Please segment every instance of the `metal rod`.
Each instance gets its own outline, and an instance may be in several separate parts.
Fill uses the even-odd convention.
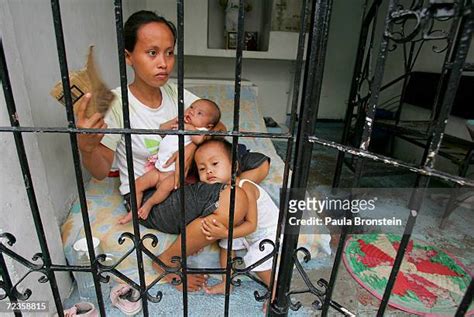
[[[307,183],[308,173],[312,148],[311,143],[307,143],[307,136],[314,132],[320,98],[324,69],[325,57],[332,4],[332,0],[317,0],[312,2],[311,11],[311,26],[309,36],[309,40],[306,57],[307,65],[305,69],[303,95],[300,110],[301,115],[296,142],[296,148],[291,188],[305,188]],[[279,316],[286,315],[290,304],[287,295],[290,286],[294,262],[293,255],[297,246],[299,228],[290,228],[285,224],[284,232],[292,231],[292,234],[285,234],[282,247],[276,295],[276,299],[271,309],[270,316]],[[292,191],[290,198],[296,196]]]
[[[18,301],[16,297],[12,292],[13,285],[9,274],[8,268],[5,262],[4,255],[3,257],[3,252],[0,252],[0,269],[2,280],[1,279],[2,287],[11,303],[18,303]],[[17,311],[14,311],[14,315],[17,316],[22,316],[21,312]]]
[[[79,152],[76,135],[74,132],[69,134],[76,179],[76,184],[78,192],[78,196],[81,208],[81,214],[83,222],[85,235],[88,251],[94,284],[99,310],[105,316],[105,310],[100,281],[98,275],[98,267],[96,261],[96,256],[92,239],[92,232],[90,224],[81,166],[81,162]],[[52,0],[51,2],[56,40],[64,97],[69,128],[75,128],[75,123],[69,78],[69,74],[66,54],[60,9],[59,0]]]
[[[458,184],[462,186],[474,186],[474,181],[471,179],[455,176],[432,168],[424,167],[417,167],[417,165],[405,163],[404,161],[394,159],[390,157],[378,154],[375,154],[369,151],[363,150],[340,144],[314,136],[309,136],[309,142],[315,143],[326,147],[330,147],[343,152],[366,159],[383,162],[383,163],[397,168],[409,170],[411,172],[431,177],[435,177]]]
[[[469,307],[473,301],[474,295],[474,278],[471,278],[471,281],[457,310],[455,315],[456,317],[460,317],[465,316],[469,308]]]
[[[184,188],[185,180],[185,159],[184,136],[179,134],[178,138],[179,160],[179,167],[180,187],[181,211],[180,209],[181,217],[181,258],[182,278],[183,289],[182,293],[183,305],[183,316],[188,316],[188,301],[187,278],[187,273],[186,238],[186,217],[185,194]],[[178,54],[177,58],[178,70],[178,126],[179,130],[184,130],[184,92],[183,88],[184,82],[184,0],[177,0],[177,48]]]
[[[280,198],[280,209],[278,219],[278,223],[275,240],[275,254],[273,259],[270,283],[270,295],[269,306],[267,306],[267,312],[270,312],[271,308],[271,301],[274,297],[274,291],[277,263],[281,241],[281,233],[283,229],[282,223],[284,224],[287,207],[286,201],[290,166],[293,148],[294,138],[289,138],[287,143],[285,164],[283,176],[283,181]],[[301,19],[299,36],[298,41],[298,47],[294,79],[294,89],[292,98],[291,115],[289,130],[291,134],[295,130],[297,109],[298,105],[304,53],[306,29],[310,11],[310,0],[303,0],[300,13]]]
[[[148,316],[148,300],[146,294],[146,284],[145,280],[142,250],[142,245],[140,241],[140,233],[136,197],[135,178],[131,137],[130,133],[124,135],[125,141],[126,155],[128,174],[128,178],[130,190],[130,199],[132,218],[134,237],[134,244],[136,248],[137,263],[140,285],[140,293],[142,301],[143,312],[144,316]],[[127,79],[125,57],[125,51],[123,31],[123,23],[122,0],[115,0],[115,6],[114,10],[115,14],[116,29],[120,76],[122,103],[123,119],[124,127],[130,129],[130,124],[129,109]]]
[[[43,261],[46,269],[46,274],[49,280],[56,307],[60,315],[62,314],[63,308],[56,279],[54,272],[50,270],[51,262],[51,258],[47,243],[46,237],[37,202],[30,170],[23,139],[21,133],[17,132],[13,134],[22,173],[36,231],[42,254]],[[2,39],[0,37],[0,64],[1,80],[6,104],[11,126],[19,127],[20,125],[13,94],[5,56]]]
[[[243,138],[256,138],[254,137],[273,139],[289,139],[293,136],[289,133],[276,133],[260,132],[238,131],[206,131],[192,130],[194,131],[186,130],[182,131],[178,130],[141,129],[118,128],[102,129],[71,128],[60,127],[0,127],[0,132],[21,132],[44,133],[64,133],[99,134],[129,134],[131,135],[138,134],[157,135],[155,134],[178,135],[205,135],[225,137],[232,137],[237,136]]]
[[[447,77],[446,93],[442,94],[442,101],[438,119],[435,126],[428,146],[425,150],[422,166],[425,168],[433,168],[435,162],[435,158],[440,148],[445,128],[456,94],[462,74],[462,70],[467,56],[472,38],[472,34],[474,27],[474,12],[472,8],[461,18],[457,41],[449,44],[452,50],[451,54],[452,62],[445,61],[444,65],[448,64],[452,65],[451,70]],[[428,186],[429,182],[429,178],[425,177],[421,177],[416,180],[415,190],[409,205],[411,210],[404,236],[401,241],[387,285],[378,311],[376,316],[383,316],[389,301],[390,295],[393,288],[408,244],[411,236],[411,229],[415,224],[423,199],[424,188]]]
[[[365,19],[369,18],[373,19],[373,13],[371,13],[374,7],[376,0],[373,4],[366,18],[365,12],[367,9],[367,0],[364,4],[362,24],[359,38],[357,51],[349,96],[349,100],[345,115],[343,133],[341,139],[341,144],[346,145],[348,141],[349,135],[351,128],[353,113],[357,102],[356,98],[359,87],[359,83],[364,59],[364,55],[369,29],[370,23],[365,23]],[[339,187],[344,159],[344,152],[338,152],[332,186],[334,188]]]
[[[388,46],[389,38],[384,36],[381,41],[376,66],[374,72],[374,78],[371,84],[370,90],[372,92],[369,99],[365,117],[361,140],[360,149],[367,152],[369,146],[373,123],[375,115],[375,111],[378,101],[383,78],[385,64],[388,52]],[[337,248],[326,295],[322,309],[322,317],[327,316],[333,292],[337,277],[340,264],[342,260],[343,246],[350,229],[344,226],[341,231],[340,240]],[[387,12],[385,19],[385,33],[391,31],[390,14],[398,5],[398,0],[391,0]],[[356,164],[353,187],[358,187],[363,167],[363,159],[358,159]]]
[[[235,183],[237,174],[237,170],[235,162],[237,161],[237,155],[238,137],[234,136],[232,139],[232,159],[230,205],[229,218],[226,263],[225,286],[225,295],[224,316],[229,316],[230,292],[232,260],[233,231],[235,207]],[[244,0],[239,0],[238,26],[237,31],[237,42],[235,68],[234,108],[233,125],[233,132],[238,132],[240,128],[240,104],[241,82],[244,36],[244,26],[245,12],[244,7],[245,5]]]

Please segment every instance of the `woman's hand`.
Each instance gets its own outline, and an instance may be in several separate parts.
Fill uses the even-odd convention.
[[[176,125],[178,121],[178,118],[176,117],[172,119],[161,124],[160,126],[160,130],[172,130],[174,125]]]
[[[87,93],[79,102],[77,106],[76,119],[76,128],[95,129],[103,129],[107,128],[107,124],[105,123],[101,114],[97,113],[94,114],[89,118],[86,117],[86,109],[91,99],[91,94]],[[96,149],[100,142],[104,134],[77,134],[79,150],[84,153],[92,153]]]
[[[79,134],[77,136],[79,149],[81,152],[81,157],[84,167],[90,172],[93,177],[100,180],[105,178],[108,174],[113,162],[115,152],[100,143],[103,137],[103,134]],[[77,106],[76,116],[76,125],[78,128],[91,129],[103,129],[107,128],[107,124],[105,123],[101,114],[97,113],[93,114],[90,118],[87,118],[85,112],[91,98],[91,94],[89,93],[82,97]]]
[[[203,219],[201,222],[201,230],[204,235],[205,235],[207,240],[213,240],[224,239],[228,237],[228,229],[221,223],[218,220],[214,219]]]
[[[179,151],[178,151],[173,154],[163,166],[165,168],[169,166],[175,161],[174,186],[175,189],[179,187],[180,185],[180,180],[179,157]],[[185,174],[185,178],[193,161],[194,155],[194,153],[197,147],[194,143],[191,143],[185,146],[185,160],[184,164],[185,168]]]

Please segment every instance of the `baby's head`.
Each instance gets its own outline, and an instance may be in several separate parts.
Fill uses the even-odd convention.
[[[204,142],[199,146],[195,153],[194,157],[199,175],[200,181],[211,184],[214,183],[221,183],[228,184],[231,180],[231,167],[232,145],[224,139],[211,139]]]
[[[184,122],[192,125],[198,128],[203,128],[212,129],[220,120],[221,115],[220,110],[216,103],[210,100],[206,99],[198,99],[189,106],[186,110],[184,114]]]

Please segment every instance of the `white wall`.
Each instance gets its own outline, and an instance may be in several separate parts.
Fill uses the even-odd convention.
[[[20,74],[24,77],[14,76],[13,83],[24,85],[24,88],[28,95],[25,106],[30,106],[34,125],[40,127],[68,126],[65,109],[49,95],[49,91],[60,78],[60,73],[50,5],[48,1],[41,0],[29,1],[25,0],[9,1],[4,0],[6,11],[11,17],[11,24],[5,24],[5,32],[9,32],[14,35],[17,44],[5,40],[4,44],[8,53],[16,45],[21,71],[11,74]],[[114,86],[118,85],[118,74],[115,32],[115,26],[112,2],[99,2],[88,0],[84,1],[70,0],[61,2],[62,19],[69,70],[76,70],[83,67],[89,45],[96,44],[96,56],[101,69],[106,70],[103,78]],[[76,193],[75,176],[72,161],[71,147],[68,135],[52,134],[42,134],[37,136],[39,145],[45,164],[47,183],[50,188],[50,198],[59,224],[64,219],[66,206]]]
[[[0,29],[21,126],[52,127],[67,126],[65,109],[50,96],[49,92],[60,76],[50,0],[0,0]],[[23,134],[35,191],[53,262],[57,264],[65,264],[59,226],[67,215],[70,203],[77,195],[77,190],[70,143],[68,134]],[[75,0],[61,0],[62,18],[69,70],[75,70],[83,67],[89,45],[95,44],[97,61],[103,71],[103,77],[112,86],[117,86],[119,82],[118,61],[116,43],[114,9],[113,1]],[[7,133],[0,133],[0,145],[3,149],[0,161],[0,203],[2,214],[0,218],[0,231],[13,233],[17,239],[14,249],[29,260],[34,253],[40,251],[12,136]],[[32,299],[49,299],[53,307],[49,285],[37,283],[38,276],[32,276],[21,284],[33,290]],[[63,297],[69,293],[71,282],[68,274],[62,272],[58,275],[58,283]],[[0,126],[10,126],[3,96],[0,96]],[[24,271],[23,266],[9,260],[11,275],[17,280]],[[139,7],[139,2],[124,3],[124,18],[128,16],[130,10],[136,11]]]
[[[322,95],[319,113],[320,118],[340,119],[344,117],[350,85],[361,20],[362,6],[363,0],[353,0],[349,1],[335,1],[328,44],[328,50]],[[285,122],[293,84],[294,66],[292,61],[271,59],[271,54],[278,55],[277,49],[288,50],[284,43],[270,52],[270,59],[256,59],[244,58],[242,77],[255,83],[259,88],[259,103],[264,115],[271,116],[278,122]],[[188,55],[185,60],[185,77],[217,78],[234,79],[235,58],[213,57],[193,56],[193,45],[199,52],[202,45],[196,45],[196,38],[186,40],[185,49]],[[147,0],[146,5],[149,10],[154,10],[176,23],[176,6],[174,0],[157,1]],[[207,21],[208,10],[187,10],[185,4],[185,20],[185,36],[192,36],[194,25],[188,21]],[[186,6],[196,6],[196,1],[207,8],[208,0],[195,0]],[[197,39],[204,42],[207,49],[207,40],[204,36]],[[207,30],[202,34],[207,34]]]

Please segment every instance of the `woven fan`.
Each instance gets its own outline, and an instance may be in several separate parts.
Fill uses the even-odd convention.
[[[77,103],[87,92],[91,92],[92,97],[86,110],[86,116],[89,117],[97,112],[102,114],[106,113],[114,99],[115,95],[109,90],[102,80],[97,70],[93,54],[93,46],[90,46],[86,64],[84,68],[78,71],[70,72],[69,76],[72,101],[75,109]],[[53,88],[50,93],[51,95],[63,105],[65,105],[65,101],[62,83],[60,80]]]

